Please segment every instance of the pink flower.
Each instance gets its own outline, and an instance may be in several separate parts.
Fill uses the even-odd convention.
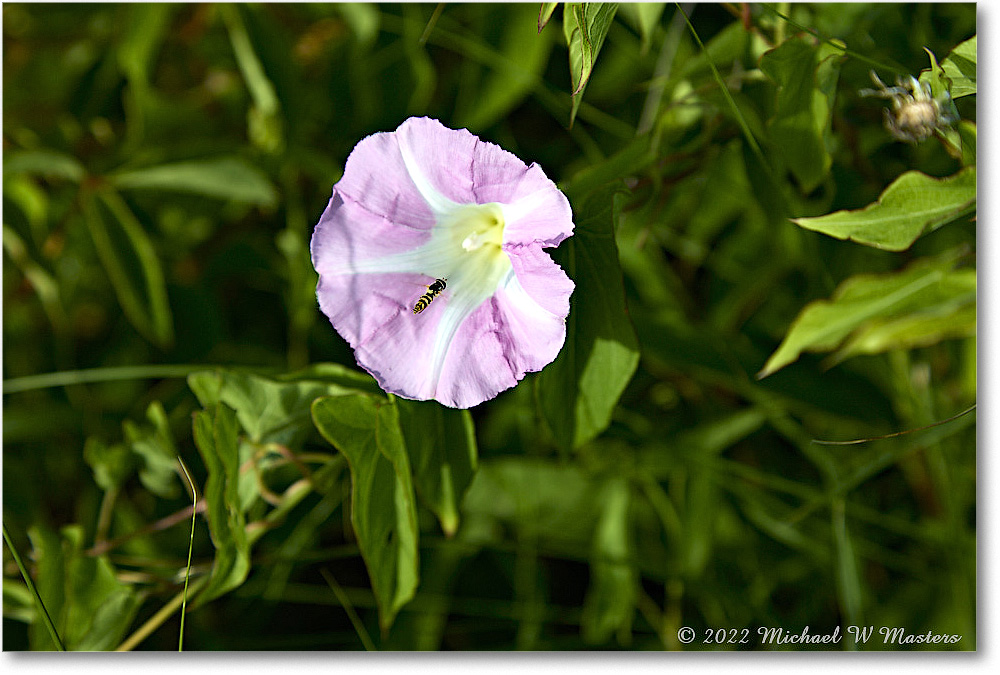
[[[435,399],[450,407],[469,408],[515,385],[527,372],[540,370],[555,358],[566,339],[565,321],[574,284],[543,249],[556,246],[574,230],[569,202],[536,163],[528,167],[514,155],[463,130],[452,130],[429,118],[409,118],[394,132],[375,133],[356,144],[311,239],[312,261],[320,277],[317,292],[320,306],[340,335],[353,347],[358,364],[373,375],[383,389],[409,399]]]

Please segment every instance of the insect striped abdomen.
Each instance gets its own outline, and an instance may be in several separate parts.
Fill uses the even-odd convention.
[[[437,278],[432,284],[427,287],[428,291],[419,298],[413,308],[413,314],[418,314],[425,310],[429,305],[446,287],[447,283],[447,279]]]

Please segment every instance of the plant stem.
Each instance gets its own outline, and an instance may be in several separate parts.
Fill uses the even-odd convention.
[[[133,650],[147,637],[158,628],[176,611],[185,604],[189,589],[185,588],[158,611],[137,630],[118,646],[115,650],[120,652]],[[204,576],[193,583],[190,592],[194,594],[203,587],[210,577]]]

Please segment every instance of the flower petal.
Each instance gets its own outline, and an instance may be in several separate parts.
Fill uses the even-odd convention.
[[[312,262],[320,276],[328,275],[381,272],[419,272],[417,266],[399,258],[427,243],[431,236],[431,231],[401,227],[385,217],[375,214],[353,201],[345,201],[338,185],[314,231],[311,243]]]
[[[562,269],[537,245],[514,248],[510,255],[514,272],[493,298],[503,314],[510,340],[506,355],[513,368],[518,371],[537,371],[553,361],[565,342],[566,332],[565,320],[569,312],[569,298],[575,286]]]
[[[514,155],[491,143],[481,142],[476,148],[476,157],[472,168],[476,202],[481,203],[496,202],[502,204],[505,220],[504,242],[520,244],[543,241],[546,247],[556,246],[573,232],[572,211],[568,200],[537,164],[527,165]]]
[[[573,233],[572,212],[566,198],[535,164],[527,166],[517,157],[462,130],[451,130],[429,118],[410,118],[394,132],[370,135],[356,146],[313,235],[310,252],[320,278],[317,293],[322,311],[354,350],[359,365],[369,371],[385,390],[407,398],[435,399],[451,407],[469,408],[516,384],[526,372],[540,370],[554,359],[564,343],[572,282],[543,250]],[[413,314],[414,305],[437,277],[449,281],[420,314]]]
[[[409,398],[424,400],[434,397],[434,384],[430,379],[431,361],[435,332],[444,305],[443,298],[437,298],[421,315],[413,316],[412,307],[431,281],[422,275],[408,274],[367,274],[363,275],[322,275],[317,290],[320,306],[338,333],[352,346],[358,364],[373,375],[384,390]]]

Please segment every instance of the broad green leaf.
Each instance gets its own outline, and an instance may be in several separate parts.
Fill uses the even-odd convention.
[[[974,294],[968,294],[957,303],[945,302],[916,313],[898,318],[872,321],[855,332],[831,357],[831,363],[837,363],[858,354],[875,354],[891,350],[929,346],[943,340],[976,336],[977,310]]]
[[[418,582],[418,535],[415,499],[409,464],[396,405],[381,397],[357,394],[319,398],[312,405],[313,420],[320,433],[346,457],[352,478],[351,516],[354,529],[378,605],[380,622],[383,632],[388,631],[401,607],[414,596]]]
[[[73,157],[56,151],[46,150],[16,150],[3,153],[3,176],[18,174],[28,174],[67,179],[76,182],[80,182],[86,173],[82,165]]]
[[[450,409],[432,401],[416,401],[396,399],[400,423],[410,463],[412,467],[416,490],[438,518],[445,533],[450,537],[456,532],[459,522],[458,506],[477,468],[477,448],[472,418],[467,410]]]
[[[96,194],[86,193],[82,197],[85,219],[97,252],[125,315],[139,332],[163,349],[173,344],[173,321],[168,300],[164,274],[153,243],[131,210],[118,193],[107,188]],[[112,213],[117,227],[110,227],[101,214],[101,203]]]
[[[762,378],[795,361],[803,351],[831,351],[836,349],[855,331],[866,328],[869,324],[937,311],[942,306],[956,307],[975,301],[976,279],[974,270],[951,270],[953,258],[946,257],[938,260],[920,260],[901,272],[879,275],[860,275],[852,277],[841,284],[831,299],[812,302],[803,309],[793,323],[781,344],[757,376]]]
[[[537,29],[539,34],[544,29],[558,5],[558,2],[547,2],[543,3],[540,3],[537,21]]]
[[[818,217],[792,219],[797,225],[840,239],[845,239],[884,250],[899,251],[909,248],[917,238],[969,213],[975,208],[977,183],[975,166],[969,166],[950,177],[937,179],[916,171],[906,172],[887,187],[876,202],[862,209],[850,211],[844,210]]]
[[[761,70],[778,85],[775,113],[768,126],[769,141],[785,159],[804,193],[814,190],[829,172],[832,162],[826,143],[832,117],[832,105],[839,71],[840,51],[824,43],[817,46],[801,38],[792,38],[765,54],[761,60]]]
[[[59,533],[34,527],[29,533],[38,563],[37,589],[63,643],[68,650],[94,651],[110,650],[117,646],[131,623],[141,600],[130,586],[118,580],[114,568],[105,556],[91,556],[84,552],[84,532],[80,525],[64,527]],[[32,627],[33,649],[48,650],[55,648],[44,627],[39,620]]]
[[[125,441],[133,454],[141,458],[139,474],[142,484],[153,493],[163,497],[177,497],[180,491],[177,472],[177,453],[168,424],[166,413],[159,401],[155,401],[148,407],[146,417],[152,426],[141,426],[127,419],[123,423]]]
[[[569,60],[572,90],[572,106],[570,120],[570,127],[572,125],[601,48],[618,8],[618,3],[564,3],[563,28],[569,52]]]
[[[234,411],[226,405],[216,405],[209,409],[195,412],[193,425],[194,439],[207,471],[204,493],[210,534],[216,550],[210,580],[198,597],[198,604],[207,602],[241,585],[246,578],[250,568],[249,545],[246,532],[246,518],[240,503],[239,492],[240,464],[238,432],[238,423]]]
[[[360,391],[378,392],[377,388],[368,376],[335,364],[317,364],[305,370],[271,377],[233,370],[200,371],[189,375],[188,384],[204,408],[223,403],[235,410],[240,423],[251,441],[258,443],[276,442],[295,447],[312,430],[310,405],[317,397]]]
[[[954,99],[977,93],[977,35],[955,47],[945,60],[941,64],[944,76],[951,80],[949,91],[952,99]],[[933,68],[920,74],[920,81],[930,82],[935,73]]]
[[[630,542],[629,521],[630,496],[628,483],[622,478],[615,478],[606,483],[598,495],[601,511],[593,537],[590,586],[584,602],[581,627],[583,639],[588,643],[597,644],[606,642],[616,630],[622,635],[629,636],[637,598],[639,578],[635,567],[629,560],[632,554]]]
[[[553,257],[576,283],[567,324],[566,342],[556,360],[544,369],[537,379],[538,407],[560,446],[567,449],[579,446],[600,434],[610,424],[612,412],[636,368],[639,360],[638,343],[625,306],[624,290],[613,227],[620,216],[624,195],[608,187],[591,197],[579,208],[574,236],[563,242]]]
[[[270,207],[277,203],[278,197],[276,189],[260,171],[238,158],[216,158],[180,162],[120,172],[108,177],[112,184],[123,189],[143,189],[186,192],[251,204]]]
[[[504,8],[503,34],[500,40],[499,52],[506,61],[518,67],[507,69],[489,69],[480,91],[474,97],[475,103],[455,122],[460,126],[475,130],[491,126],[507,115],[518,106],[542,78],[553,42],[548,35],[540,36],[531,30],[535,22],[535,13],[533,7],[527,4],[512,4]]]

